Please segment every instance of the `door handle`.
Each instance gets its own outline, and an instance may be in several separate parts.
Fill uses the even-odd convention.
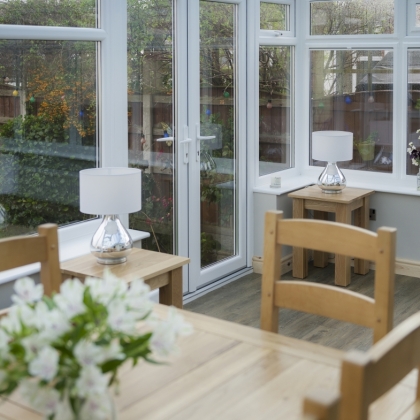
[[[215,136],[201,136],[200,133],[200,126],[198,122],[196,125],[196,129],[197,147],[197,152],[196,161],[199,162],[200,160],[200,156],[201,150],[200,141],[203,140],[209,140],[214,139],[217,137]]]
[[[189,162],[189,156],[188,158],[189,152],[189,144],[192,140],[192,139],[188,137],[188,126],[186,125],[184,125],[184,140],[180,141],[179,144],[183,144],[183,148],[184,148],[183,152],[183,156],[184,164],[188,164]]]

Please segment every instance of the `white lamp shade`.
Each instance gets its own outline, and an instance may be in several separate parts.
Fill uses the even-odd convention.
[[[353,133],[342,131],[318,131],[312,133],[312,158],[316,160],[331,162],[348,161],[353,159]]]
[[[127,168],[109,167],[107,168],[96,168],[83,170],[79,172],[80,188],[80,211],[87,214],[110,215],[131,213],[141,210],[141,170],[132,168]]]

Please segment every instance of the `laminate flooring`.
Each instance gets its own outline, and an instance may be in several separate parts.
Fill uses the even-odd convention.
[[[254,273],[241,278],[209,293],[185,305],[183,309],[250,326],[259,328],[261,283],[261,275]],[[279,316],[279,332],[284,335],[313,342],[347,351],[351,349],[367,350],[372,344],[372,330],[367,328],[322,317],[281,308]],[[420,279],[401,275],[395,276],[394,326],[412,314],[420,310]],[[374,271],[370,270],[369,274],[363,275],[354,274],[352,269],[351,283],[348,289],[373,297],[374,287]],[[309,264],[309,277],[305,280],[328,284],[334,284],[334,265],[330,264],[325,268],[316,268]],[[281,277],[285,280],[293,279],[290,271]]]

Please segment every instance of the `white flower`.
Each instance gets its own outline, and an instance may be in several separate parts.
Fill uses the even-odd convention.
[[[20,315],[21,311],[21,306],[15,305],[9,309],[8,314],[0,319],[0,325],[7,333],[11,334],[20,332],[22,328]]]
[[[85,287],[78,279],[67,279],[60,287],[60,294],[55,295],[53,299],[58,307],[66,316],[69,320],[75,316],[85,312],[86,308],[83,302],[83,298]]]
[[[58,370],[58,366],[59,354],[56,350],[51,347],[47,346],[42,349],[38,354],[37,357],[30,362],[28,368],[29,373],[33,376],[37,376],[44,380],[49,381],[54,378]]]
[[[75,420],[74,414],[71,408],[68,398],[63,398],[65,399],[60,400],[56,407],[55,414],[54,418],[57,420]]]
[[[3,358],[7,352],[8,350],[8,345],[10,338],[10,336],[2,329],[0,329],[0,358]]]
[[[119,343],[118,340],[113,340],[111,344],[105,347],[101,347],[101,352],[102,362],[104,362],[110,360],[115,360],[113,359],[121,360],[125,358],[125,354],[123,353],[122,348]]]
[[[95,366],[90,365],[88,366],[84,366],[81,371],[79,377],[76,381],[75,385],[76,391],[78,396],[83,397],[89,397],[90,395],[99,394],[105,393],[107,387],[108,381],[107,377],[103,375],[100,369]]]
[[[77,360],[81,366],[96,365],[102,363],[103,359],[102,358],[102,348],[90,342],[85,340],[81,340],[75,347],[74,354]]]
[[[123,297],[127,290],[127,283],[113,275],[108,270],[104,270],[104,278],[102,279],[92,278],[88,277],[85,281],[85,285],[89,286],[91,295],[94,300],[96,300],[105,305],[108,305],[111,299],[118,297]]]
[[[126,300],[128,308],[136,312],[137,319],[143,318],[151,312],[153,307],[153,302],[149,298],[150,287],[141,279],[137,279],[132,282],[128,291],[127,294]]]
[[[174,307],[170,307],[168,313],[167,318],[164,322],[155,317],[151,317],[151,319],[148,323],[154,329],[150,343],[150,347],[153,353],[158,356],[168,356],[171,352],[175,352],[177,350],[176,345],[176,340],[178,336],[184,336],[189,335],[193,332],[193,328],[189,323],[185,322],[182,316],[178,313]]]
[[[114,301],[107,307],[108,313],[108,318],[107,320],[108,324],[113,330],[128,334],[133,334],[136,330],[136,317],[134,313],[127,310],[123,302],[119,301]]]
[[[49,340],[45,337],[40,334],[32,334],[22,339],[22,344],[25,349],[25,362],[29,362],[34,359],[37,355],[45,346],[49,344]]]
[[[50,311],[48,311],[47,315],[40,321],[42,325],[42,336],[52,341],[56,340],[59,337],[67,332],[71,329],[71,325],[68,320],[62,312],[57,309],[53,309]]]
[[[173,330],[176,336],[185,336],[189,335],[193,332],[193,328],[191,324],[185,322],[183,316],[179,314],[175,307],[171,306],[168,311],[166,320],[162,320],[153,314],[148,320],[148,324],[153,328],[157,328],[161,325],[166,325]]]
[[[106,395],[100,394],[93,394],[88,397],[82,407],[80,415],[80,420],[106,420],[110,418],[111,408],[111,404],[110,400]],[[62,418],[56,418],[60,420]]]
[[[12,296],[12,301],[17,304],[28,303],[36,302],[42,298],[44,289],[42,284],[36,285],[33,279],[27,277],[16,280],[14,287],[14,290],[16,294]]]
[[[183,316],[179,314],[175,307],[171,306],[168,311],[167,322],[174,330],[175,334],[181,336],[186,336],[192,334],[193,329],[192,325],[184,321]]]
[[[416,159],[412,159],[412,164],[416,166],[419,166],[419,164],[417,160]]]
[[[25,400],[29,402],[33,408],[39,411],[48,416],[54,414],[59,404],[59,400],[60,396],[58,391],[53,388],[43,386],[39,386],[38,383],[32,381],[26,380],[22,380],[20,386],[20,391]]]
[[[82,367],[92,365],[99,365],[103,363],[108,360],[118,359],[119,360],[124,359],[125,356],[119,343],[118,340],[112,341],[110,345],[106,346],[99,346],[85,340],[81,340],[76,346],[74,350],[74,354],[77,360]]]
[[[157,326],[153,332],[152,336],[150,340],[150,348],[153,354],[157,356],[162,356],[164,357],[175,351],[176,337],[174,330],[166,323],[162,323]]]

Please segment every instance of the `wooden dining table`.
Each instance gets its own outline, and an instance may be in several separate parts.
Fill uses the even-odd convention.
[[[121,369],[119,395],[114,397],[119,420],[160,419],[182,420],[247,419],[251,420],[270,419],[302,419],[302,405],[305,394],[312,389],[322,388],[335,391],[339,389],[341,361],[344,353],[334,349],[245,326],[240,325],[184,310],[180,310],[186,320],[194,326],[194,334],[180,339],[178,352],[166,364],[156,365],[142,361],[134,368],[128,363]],[[371,406],[371,419],[397,419],[408,420],[414,407],[416,379],[416,371],[413,371],[398,385]],[[18,394],[14,394],[0,405],[0,420],[22,420],[43,419],[42,415],[31,410]],[[168,309],[166,305],[156,305],[155,311],[163,317]]]

